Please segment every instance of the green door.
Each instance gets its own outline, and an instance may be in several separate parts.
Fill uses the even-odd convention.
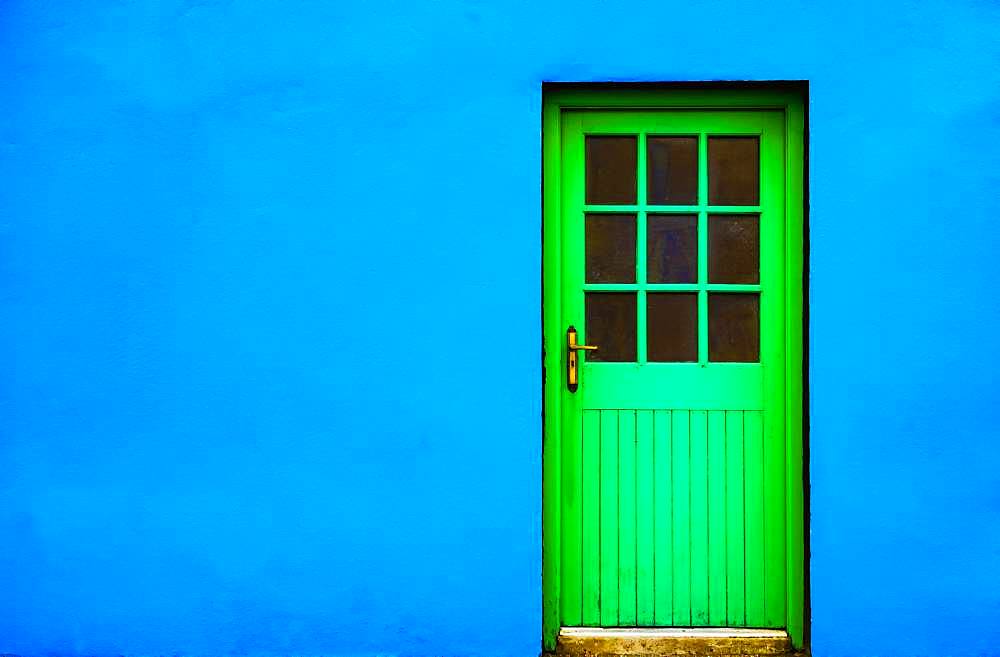
[[[557,375],[560,451],[558,620],[560,627],[697,626],[788,628],[801,603],[800,564],[789,565],[789,555],[801,552],[800,522],[788,523],[789,496],[802,495],[788,467],[789,340],[802,340],[789,332],[789,246],[786,183],[786,114],[778,110],[580,110],[560,112],[558,164],[558,253],[546,260],[546,295],[559,294],[557,315],[546,314],[547,350],[559,343],[559,371],[546,371],[547,386]],[[800,244],[791,264],[801,268]]]

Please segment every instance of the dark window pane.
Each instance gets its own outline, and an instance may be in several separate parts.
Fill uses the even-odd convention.
[[[647,201],[651,204],[692,205],[697,204],[698,184],[698,137],[648,137],[647,142]]]
[[[637,330],[636,295],[632,293],[585,293],[586,343],[598,346],[599,350],[587,352],[586,359],[590,361],[617,362],[633,362],[637,360]]]
[[[651,362],[692,362],[698,360],[698,300],[697,293],[647,293],[647,359]]]
[[[636,215],[614,214],[586,214],[585,221],[586,283],[636,283]]]
[[[589,136],[585,138],[586,158],[586,204],[634,204],[636,200],[636,180],[637,138],[633,136]]]
[[[697,283],[698,249],[697,215],[664,215],[650,214],[647,218],[647,275],[649,283]]]
[[[709,203],[713,205],[757,205],[759,201],[759,137],[708,137],[709,191]]]
[[[759,362],[760,345],[760,315],[758,294],[715,293],[709,295],[708,303],[709,309],[709,360],[715,362]]]
[[[731,215],[709,215],[708,253],[709,281],[713,283],[727,283],[758,284],[760,279],[759,236],[759,215],[735,214]]]

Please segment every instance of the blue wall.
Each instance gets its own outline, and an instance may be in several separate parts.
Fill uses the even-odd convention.
[[[0,651],[28,656],[391,655],[537,655],[540,631],[540,112],[542,80],[810,79],[811,83],[811,465],[813,649],[819,655],[1000,655],[1000,416],[998,327],[1000,139],[1000,7],[995,2],[672,2],[347,3],[277,0],[5,1],[0,8],[0,300]],[[470,338],[483,330],[508,347],[491,356],[488,383]],[[392,353],[384,345],[400,337],[412,346]]]

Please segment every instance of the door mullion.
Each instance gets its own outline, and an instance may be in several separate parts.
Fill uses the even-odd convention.
[[[647,361],[646,336],[647,319],[646,318],[646,307],[647,305],[645,289],[639,288],[637,299],[637,338],[638,342],[637,357],[637,362],[644,365]]]
[[[642,132],[638,134],[637,177],[637,203],[638,207],[637,218],[636,260],[638,293],[637,298],[637,362],[644,365],[647,361],[647,339],[646,330],[647,326],[646,313],[647,306],[646,297],[647,269],[647,217],[646,206],[647,202],[646,143],[646,133]]]
[[[703,367],[707,364],[708,356],[708,344],[707,274],[708,232],[707,225],[708,217],[707,213],[703,210],[698,213],[698,330],[698,362]]]
[[[638,212],[637,225],[638,236],[637,243],[637,282],[638,286],[637,307],[637,363],[642,364],[647,363],[647,326],[646,313],[647,309],[646,292],[646,282],[647,272],[646,252],[647,248],[646,243],[646,213],[643,209]]]
[[[698,362],[702,367],[706,366],[708,359],[708,309],[707,296],[708,274],[708,215],[707,211],[708,199],[708,169],[707,134],[703,132],[699,134],[698,153],[698,202],[699,206],[698,219],[698,283],[699,287],[698,298]]]

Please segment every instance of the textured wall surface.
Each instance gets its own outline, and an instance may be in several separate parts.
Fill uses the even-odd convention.
[[[0,652],[51,657],[275,655],[364,656],[537,655],[540,637],[540,106],[543,80],[811,80],[811,468],[813,649],[818,657],[1000,654],[1000,409],[998,324],[1000,141],[1000,7],[994,2],[535,2],[340,3],[297,0],[7,0],[0,5],[0,301]],[[489,355],[488,381],[471,338],[484,333],[508,346]],[[412,346],[391,352],[384,345],[400,337]]]

